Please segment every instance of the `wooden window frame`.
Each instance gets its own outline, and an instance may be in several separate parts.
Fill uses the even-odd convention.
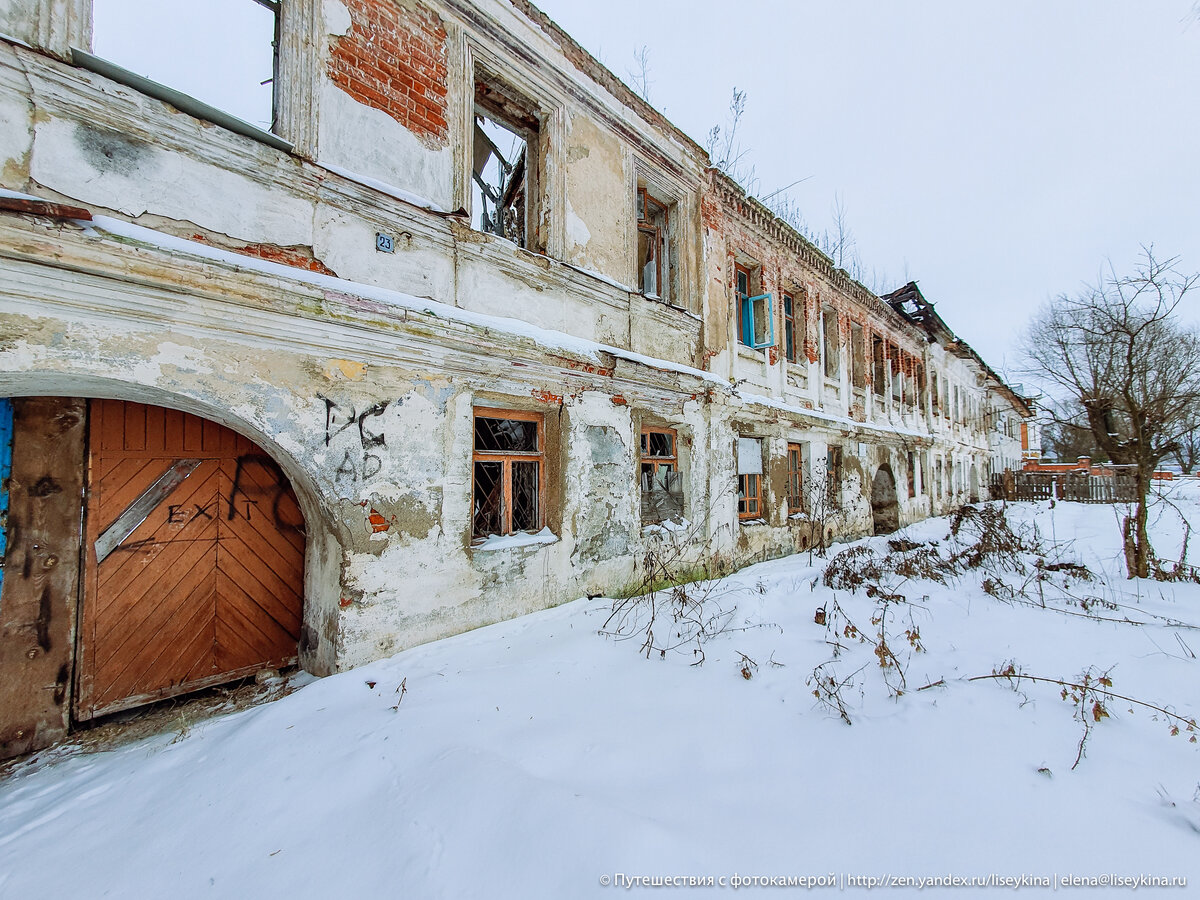
[[[545,527],[546,509],[545,417],[542,413],[487,407],[474,407],[472,418],[472,458],[471,489],[472,541],[484,541],[490,536],[475,533],[476,485],[474,467],[475,462],[502,462],[502,537],[516,533],[535,533]],[[537,426],[537,452],[507,451],[503,452],[480,450],[475,446],[475,420],[482,417],[487,419],[510,420],[534,422]],[[514,461],[534,461],[538,463],[537,501],[538,505],[536,524],[533,529],[523,529],[519,532],[513,531],[512,514],[512,465]]]
[[[841,496],[841,485],[844,463],[844,453],[841,445],[828,445],[826,453],[826,472],[825,476],[826,482],[825,486],[827,503],[835,509],[839,508]]]
[[[852,390],[865,391],[866,385],[866,333],[862,323],[851,321],[850,326],[850,378]]]
[[[787,489],[787,498],[789,515],[802,512],[804,508],[802,467],[803,451],[800,443],[789,442],[787,446],[788,476]]]
[[[795,323],[795,299],[793,294],[789,292],[781,292],[781,307],[783,314],[784,342],[784,354],[787,361],[793,363],[797,362]]]
[[[664,286],[664,279],[670,276],[670,206],[650,193],[646,187],[637,187],[635,199],[638,235],[645,234],[650,238],[653,247],[655,270],[655,291],[649,292],[644,280],[644,267],[639,268],[636,281],[640,293],[644,296],[656,298],[668,302],[672,301],[670,286]],[[650,206],[655,207],[655,214],[661,210],[663,226],[654,225]],[[666,270],[664,271],[664,257],[666,257]],[[640,264],[640,251],[637,258]]]
[[[659,465],[671,463],[674,472],[679,472],[678,455],[678,437],[676,429],[663,427],[643,426],[640,432],[640,436],[647,437],[652,434],[670,435],[673,453],[669,456],[653,456],[641,452],[639,439],[639,478],[641,465],[653,464],[653,473],[656,475]],[[647,449],[649,446],[649,440],[646,441]]]
[[[764,518],[762,507],[763,502],[762,489],[762,473],[738,474],[738,517],[740,521],[755,520]],[[752,501],[755,505],[755,509],[751,512],[750,507]]]

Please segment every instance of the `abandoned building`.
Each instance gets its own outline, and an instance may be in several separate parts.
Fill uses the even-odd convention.
[[[56,741],[75,723],[294,662],[316,674],[334,673],[428,641],[577,598],[632,590],[648,548],[669,542],[686,565],[718,571],[834,539],[886,532],[983,496],[991,472],[1019,464],[1024,401],[945,325],[914,284],[877,297],[710,163],[706,153],[525,0],[243,0],[268,16],[260,63],[271,95],[265,127],[129,70],[92,43],[93,14],[106,0],[0,0],[0,398],[5,527],[0,533],[0,758]]]

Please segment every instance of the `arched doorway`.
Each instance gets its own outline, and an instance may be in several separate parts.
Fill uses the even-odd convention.
[[[872,481],[871,496],[871,503],[873,522],[873,533],[879,535],[892,533],[899,528],[899,507],[894,476],[889,465],[883,464],[877,471]]]
[[[303,518],[292,488],[274,461],[247,438],[217,423],[176,410],[119,400],[92,400],[89,405],[84,546],[74,715],[83,720],[239,678],[264,668],[276,668],[295,663],[302,621],[305,540]]]

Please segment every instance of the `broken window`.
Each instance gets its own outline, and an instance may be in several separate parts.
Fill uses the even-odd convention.
[[[537,159],[541,121],[533,104],[494,80],[482,79],[476,81],[472,160],[472,219],[476,229],[507,239],[526,249],[544,251],[544,241],[537,239],[538,223],[537,207],[540,197]]]
[[[761,439],[755,438],[739,437],[737,443],[738,499],[738,516],[740,520],[757,519],[762,517],[762,478],[763,472]]]
[[[852,386],[860,390],[865,388],[866,380],[866,369],[865,344],[863,327],[857,323],[850,323],[850,353],[851,359],[850,363]]]
[[[835,379],[840,375],[840,342],[838,328],[838,316],[836,310],[831,307],[823,307],[822,312],[824,370],[825,377]]]
[[[888,344],[888,357],[890,361],[890,368],[892,379],[892,384],[891,395],[894,402],[898,404],[902,401],[903,389],[903,377],[901,371],[901,362],[898,347],[893,344]]]
[[[106,62],[168,88],[265,131],[274,130],[274,86],[277,70],[279,3],[275,0],[209,0],[203,3],[163,3],[150,0],[93,0],[92,47],[99,63]],[[211,118],[204,109],[184,109],[191,114]],[[101,69],[87,60],[76,60],[89,68]],[[101,71],[122,81],[120,72]],[[169,102],[184,108],[177,97]],[[153,97],[160,95],[145,88]]]
[[[542,415],[533,413],[476,408],[474,416],[473,488],[473,536],[477,539],[526,531],[539,531],[543,524],[542,475],[544,452],[542,441]]]
[[[907,488],[908,497],[912,498],[916,496],[916,456],[914,451],[907,451],[907,479],[908,483]]]
[[[832,445],[827,448],[826,467],[826,495],[829,506],[834,509],[839,508],[843,466],[843,448],[839,445]]]
[[[915,362],[915,403],[918,410],[923,413],[925,409],[925,371],[923,363],[919,362]]]
[[[931,399],[932,412],[935,417],[940,414],[938,381],[939,383],[939,376],[936,372],[932,372],[930,377]]]
[[[677,450],[677,436],[674,429],[642,428],[640,447],[641,509],[643,523],[657,523],[669,519],[682,518],[684,512],[683,503],[682,475],[679,469]]]
[[[803,453],[801,445],[797,443],[789,443],[787,448],[788,460],[787,500],[789,514],[800,513],[803,509],[803,495],[802,463]]]
[[[671,209],[669,204],[657,197],[640,183],[637,189],[636,203],[638,234],[638,286],[641,293],[650,298],[673,302],[674,267],[675,263],[671,233]]]
[[[784,292],[782,296],[782,302],[784,333],[784,343],[785,359],[790,362],[797,362],[797,351],[794,300],[791,294]]]
[[[876,395],[882,398],[886,396],[886,366],[884,352],[884,341],[877,335],[873,335],[872,343],[873,377],[873,390]]]
[[[774,327],[771,303],[773,297],[768,293],[751,296],[752,287],[757,279],[751,277],[757,274],[757,267],[754,273],[748,266],[737,263],[735,267],[735,301],[737,309],[737,324],[740,343],[754,349],[762,349],[774,345]]]

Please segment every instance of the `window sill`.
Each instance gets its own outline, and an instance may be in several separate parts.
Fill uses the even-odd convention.
[[[71,48],[72,62],[77,66],[117,82],[141,93],[171,105],[183,112],[212,123],[231,131],[288,153],[293,150],[292,144],[278,136],[188,95],[139,75],[109,61],[76,48]]]
[[[668,519],[655,523],[643,523],[641,531],[643,537],[660,534],[675,536],[686,535],[692,528],[691,523],[686,519],[672,520]]]
[[[522,532],[506,535],[491,535],[479,543],[473,543],[470,549],[474,552],[491,552],[510,549],[543,546],[559,542],[559,537],[551,532],[547,526],[540,531],[535,533]]]
[[[753,518],[739,519],[739,525],[744,526],[765,526],[769,525],[766,519],[759,517]]]

